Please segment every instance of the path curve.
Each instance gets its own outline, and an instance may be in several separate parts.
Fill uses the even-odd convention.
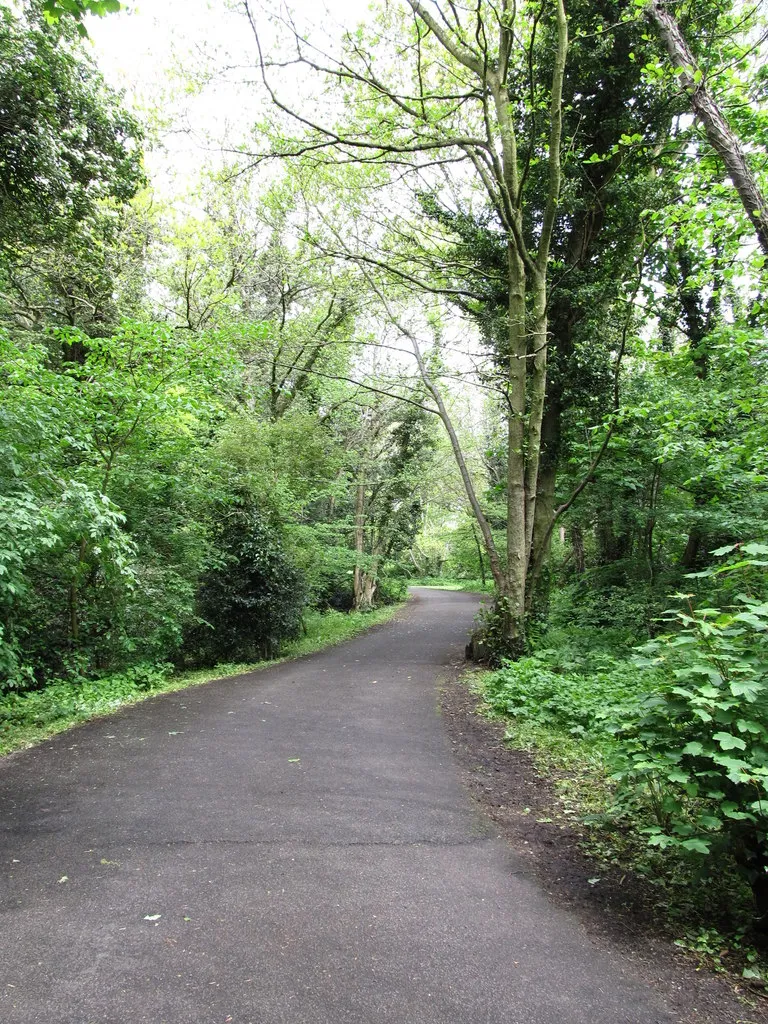
[[[394,621],[340,647],[259,672],[159,697],[10,757],[0,764],[0,1019],[11,1024],[592,1024],[669,1024],[673,1019],[620,953],[596,944],[574,916],[550,903],[506,844],[497,838],[463,789],[437,709],[439,678],[457,661],[477,607],[477,597],[419,589]]]

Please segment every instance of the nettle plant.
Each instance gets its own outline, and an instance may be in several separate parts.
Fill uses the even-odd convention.
[[[768,923],[768,619],[768,544],[751,543],[722,548],[713,553],[727,561],[691,576],[716,583],[724,599],[722,607],[695,607],[692,595],[679,594],[683,607],[667,613],[678,628],[640,648],[640,663],[660,674],[663,682],[647,700],[642,717],[621,730],[628,757],[617,775],[620,797],[630,803],[640,798],[651,805],[655,822],[646,829],[651,844],[661,848],[676,848],[706,858],[729,853],[751,885],[760,917]]]

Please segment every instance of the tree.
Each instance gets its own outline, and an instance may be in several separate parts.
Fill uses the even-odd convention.
[[[15,14],[5,6],[0,11],[0,290],[3,318],[15,329],[40,332],[48,324],[76,326],[100,332],[115,326],[118,318],[115,299],[128,267],[137,268],[147,229],[140,215],[127,206],[144,184],[142,144],[143,133],[136,119],[126,111],[120,96],[111,89],[66,26],[50,26],[39,16],[39,8],[31,3]]]
[[[130,201],[143,182],[141,129],[76,42],[71,41],[64,32],[41,23],[34,6],[29,6],[17,17],[5,6],[0,13],[0,108],[3,120],[0,138],[0,246],[11,251],[15,245],[48,242],[74,224],[84,224],[97,214],[100,200]]]
[[[721,159],[753,227],[762,250],[768,257],[768,201],[755,176],[739,139],[708,88],[703,71],[698,65],[678,22],[668,6],[656,0],[649,0],[644,8],[647,17],[657,28],[669,55],[676,76],[690,99],[691,107],[704,126],[708,140]]]
[[[353,581],[354,608],[368,611],[372,606],[385,566],[409,549],[421,525],[422,508],[419,479],[429,464],[434,447],[430,416],[422,410],[391,399],[370,399],[361,411],[360,422],[353,443],[356,450],[356,465],[354,469],[354,533],[355,565]]]
[[[301,197],[290,193],[291,180],[280,180],[258,193],[247,175],[231,170],[204,178],[191,198],[203,208],[199,214],[163,218],[161,243],[157,246],[158,277],[164,287],[163,306],[176,328],[192,331],[216,330],[228,334],[233,344],[248,351],[252,388],[271,420],[277,420],[296,404],[318,404],[318,396],[335,376],[345,376],[360,338],[355,326],[359,309],[359,284],[350,268],[315,253],[303,237]]]
[[[673,180],[658,171],[675,161],[681,141],[669,137],[679,100],[645,80],[644,63],[653,56],[652,43],[632,24],[617,25],[614,3],[569,4],[572,42],[564,82],[564,137],[570,140],[563,161],[564,186],[553,235],[549,293],[547,389],[542,424],[542,443],[526,601],[530,611],[536,600],[546,605],[547,587],[543,572],[555,523],[568,511],[572,489],[561,496],[558,486],[559,464],[568,454],[567,422],[575,417],[610,426],[619,410],[618,372],[636,319],[635,301],[642,287],[648,250],[658,229],[648,221],[647,210],[680,201]],[[470,206],[435,190],[420,197],[425,214],[448,231],[449,258],[443,264],[453,286],[450,301],[475,321],[493,360],[482,376],[503,402],[506,302],[503,275],[506,256],[504,243],[488,211],[474,212]],[[524,184],[530,220],[540,222],[545,163],[530,168]]]
[[[133,661],[139,636],[143,658],[167,657],[178,649],[185,620],[191,618],[197,578],[209,558],[207,510],[221,488],[213,475],[202,479],[200,453],[210,442],[234,365],[230,355],[207,339],[181,339],[160,325],[125,324],[117,336],[95,339],[63,331],[62,349],[78,347],[82,360],[54,363],[46,346],[16,343],[0,334],[0,380],[5,394],[0,419],[0,502],[4,541],[0,555],[0,618],[6,641],[40,677],[67,669],[81,671]]]
[[[284,103],[267,81],[268,60],[260,50],[265,83],[276,106],[293,117],[306,131],[301,139],[285,139],[275,150],[283,158],[330,153],[329,159],[394,165],[418,173],[460,161],[470,170],[472,187],[482,190],[506,246],[504,287],[507,298],[505,401],[508,409],[507,495],[508,505],[506,553],[500,554],[467,472],[462,474],[488,553],[509,649],[522,649],[525,635],[526,578],[531,554],[546,383],[548,267],[561,186],[562,94],[568,45],[568,25],[562,0],[547,5],[539,20],[503,1],[499,15],[491,4],[482,4],[470,14],[410,0],[411,24],[401,14],[381,15],[381,30],[393,28],[405,38],[382,72],[374,47],[365,50],[361,35],[347,37],[345,57],[329,67],[297,31],[293,35],[298,61],[330,75],[356,102],[349,124],[323,125]],[[540,124],[521,144],[516,102],[520,82],[528,83],[537,105],[547,109],[548,130]],[[530,165],[543,160],[548,168],[539,223],[531,225],[523,187]],[[425,387],[434,398],[454,444],[456,438],[447,421],[447,412],[411,332],[406,332],[414,344]],[[536,66],[548,83],[533,79],[530,59],[544,51],[555,56],[546,69]]]

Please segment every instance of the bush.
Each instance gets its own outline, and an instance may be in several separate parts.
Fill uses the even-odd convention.
[[[542,652],[536,655],[509,662],[486,678],[484,695],[487,703],[494,712],[556,728],[573,735],[596,739],[614,735],[620,727],[619,723],[631,716],[642,705],[644,680],[638,668],[628,662],[605,658],[602,669],[591,673],[559,670],[549,662],[555,652]]]
[[[642,663],[661,676],[662,682],[635,722],[627,724],[620,735],[627,759],[617,775],[624,804],[632,807],[639,799],[649,802],[656,821],[645,829],[651,844],[661,848],[676,847],[704,857],[730,854],[751,885],[760,917],[765,921],[768,910],[768,605],[765,582],[768,546],[751,543],[732,556],[726,565],[694,575],[711,579],[726,574],[730,583],[739,578],[747,593],[738,593],[731,608],[693,607],[691,595],[681,595],[686,606],[669,614],[679,629],[644,646]],[[734,553],[734,546],[718,553]]]
[[[505,665],[485,679],[485,699],[493,711],[579,739],[599,750],[604,764],[611,766],[614,791],[605,794],[607,816],[669,858],[673,873],[687,856],[695,870],[739,871],[751,887],[763,927],[768,921],[768,599],[768,546],[756,543],[726,548],[714,553],[729,560],[692,576],[711,597],[700,607],[694,607],[692,595],[679,595],[684,607],[667,612],[666,621],[675,628],[647,643],[632,658],[615,659],[600,646],[592,629],[550,631],[547,641],[560,640],[559,646]]]
[[[198,595],[199,624],[189,633],[187,646],[194,662],[212,664],[219,661],[252,661],[277,655],[283,641],[298,637],[302,628],[302,615],[305,604],[305,589],[301,575],[285,554],[279,533],[260,511],[244,500],[221,510],[221,520],[217,530],[218,564],[204,575]]]

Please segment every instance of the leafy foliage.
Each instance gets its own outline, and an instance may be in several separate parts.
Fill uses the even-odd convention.
[[[279,652],[282,641],[295,638],[300,634],[305,596],[300,575],[285,554],[277,530],[257,510],[245,504],[236,503],[219,510],[216,538],[218,564],[210,568],[199,582],[198,614],[203,626],[188,637],[187,651],[209,663],[228,657],[239,660],[255,660],[260,657],[273,657]]]
[[[43,0],[42,7],[45,18],[52,24],[56,24],[63,18],[70,17],[74,19],[78,35],[82,37],[87,36],[87,30],[83,22],[85,15],[93,15],[101,17],[109,13],[117,13],[123,5],[117,0]]]
[[[507,664],[487,678],[484,685],[485,700],[495,713],[551,726],[574,736],[583,736],[593,740],[612,734],[618,729],[618,723],[636,713],[641,703],[643,682],[636,667],[630,663],[604,655],[600,660],[600,667],[589,671],[587,666],[581,665],[582,671],[557,669],[557,652],[544,651]]]
[[[647,828],[650,842],[663,848],[675,845],[702,855],[730,853],[744,870],[756,894],[761,915],[768,909],[764,899],[768,882],[768,698],[768,607],[764,568],[768,566],[768,546],[754,543],[743,546],[727,565],[706,570],[699,575],[709,580],[722,575],[732,583],[736,578],[746,591],[737,593],[732,608],[695,607],[689,602],[686,609],[673,613],[679,630],[650,642],[643,652],[664,679],[634,724],[622,732],[622,742],[628,753],[627,763],[616,776],[630,797],[636,787],[650,798],[657,822]]]
[[[617,658],[595,646],[595,630],[569,646],[560,634],[559,645],[507,665],[484,680],[484,695],[490,710],[519,722],[530,722],[582,742],[586,750],[599,750],[611,773],[613,792],[607,824],[614,819],[669,857],[689,856],[693,873],[698,859],[714,873],[727,857],[751,885],[761,923],[767,910],[768,846],[767,785],[768,773],[768,612],[766,584],[768,545],[754,543],[727,547],[714,554],[726,559],[692,576],[716,603],[693,604],[692,595],[683,595],[685,608],[666,613],[667,624],[676,628],[642,645],[634,657]]]

